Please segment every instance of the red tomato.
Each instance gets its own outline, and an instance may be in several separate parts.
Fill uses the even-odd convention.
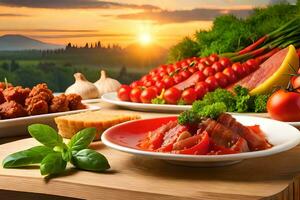
[[[184,148],[181,150],[175,152],[181,154],[199,155],[203,155],[208,153],[210,144],[210,139],[209,134],[205,131],[200,135],[195,135],[191,137],[185,139],[178,142],[177,145],[184,146],[184,145],[188,147],[189,148]],[[183,144],[182,145],[178,144],[179,142]],[[196,145],[192,146],[190,146],[194,144]]]
[[[189,66],[188,71],[192,74],[198,71],[199,70],[195,67],[190,67]]]
[[[217,54],[212,54],[209,56],[209,60],[214,63],[215,62],[219,60],[219,58]]]
[[[198,75],[198,83],[200,81],[204,81],[206,77],[203,73],[204,72],[199,71],[198,72],[194,73]]]
[[[123,101],[130,101],[130,97],[131,87],[127,85],[122,85],[118,90],[118,98]]]
[[[167,66],[165,65],[160,65],[158,69],[158,72],[165,71],[166,73]]]
[[[155,85],[155,81],[153,80],[149,80],[143,83],[145,84],[142,84],[146,87],[149,87]]]
[[[158,93],[161,93],[162,89],[166,88],[165,83],[161,81],[159,81],[155,83],[156,88],[158,89]]]
[[[167,73],[170,74],[174,72],[175,70],[175,68],[171,65],[172,66],[168,66],[167,69]]]
[[[294,89],[297,89],[298,93],[300,90],[300,76],[292,76],[290,82],[291,80],[291,83]]]
[[[220,72],[223,71],[224,68],[222,64],[219,63],[221,62],[215,62],[212,66],[212,67],[216,72]]]
[[[149,72],[149,73],[151,76],[155,76],[157,74],[158,70],[159,69],[154,69]]]
[[[202,58],[201,61],[203,63],[207,65],[207,66],[211,66],[213,63],[209,58]]]
[[[197,94],[193,88],[187,88],[189,89],[185,89],[182,93],[181,97],[183,101],[187,104],[191,104],[190,105],[197,99]]]
[[[228,84],[229,82],[227,76],[221,72],[219,72],[214,75],[220,87],[225,88]]]
[[[185,70],[183,71],[182,71],[179,73],[183,78],[185,80],[191,76],[191,73],[189,71]]]
[[[168,88],[172,87],[175,83],[172,77],[168,76],[162,79],[164,80],[162,80],[164,83],[166,88]]]
[[[230,67],[231,66],[231,62],[230,59],[223,57],[224,58],[220,58],[219,61],[221,65],[225,68]]]
[[[246,63],[249,67],[251,70],[252,71],[254,71],[259,68],[259,66],[258,62],[254,59],[250,59],[246,61]]]
[[[132,88],[134,88],[138,86],[142,86],[142,82],[138,81],[135,81],[131,83],[130,86]]]
[[[209,76],[211,77],[206,78],[205,82],[209,85],[209,91],[212,91],[219,87],[219,86],[218,82],[214,76]]]
[[[209,86],[206,82],[202,81],[200,82],[198,82],[195,86],[195,88],[194,88],[197,95],[197,99],[201,99],[203,98],[205,94],[209,92]]]
[[[243,67],[241,63],[237,62],[238,63],[234,63],[232,66],[232,68],[236,75],[240,78],[245,76],[245,72]]]
[[[164,94],[164,96],[163,96],[165,101],[169,104],[177,104],[177,103],[179,100],[181,96],[181,91],[174,87],[170,87],[172,88],[167,89]]]
[[[152,78],[152,80],[156,82],[161,80],[162,78],[158,75],[154,75]]]
[[[251,71],[250,66],[249,66],[245,63],[242,64],[242,65],[244,73],[244,77],[245,76],[251,73]]]
[[[211,67],[207,67],[203,70],[203,74],[208,77],[211,76],[212,76],[217,72]]]
[[[164,71],[160,71],[162,72],[159,72],[159,76],[162,77],[163,77],[168,74]]]
[[[141,101],[140,97],[142,92],[142,89],[140,87],[136,87],[132,89],[130,93],[130,99],[133,103],[134,102],[140,103]]]
[[[142,91],[141,95],[140,96],[141,102],[144,103],[151,103],[151,100],[155,98],[156,98],[157,94],[157,91],[152,87],[150,87]]]
[[[199,63],[197,66],[197,67],[199,71],[203,71],[206,67],[209,67],[207,65],[203,63]]]
[[[144,75],[140,80],[140,81],[145,82],[149,81],[149,79],[150,81],[152,77],[150,76],[152,75]]]
[[[267,104],[267,108],[268,112],[272,118],[277,120],[284,121],[300,121],[300,94],[296,92],[289,92],[281,89],[272,94],[272,95],[268,100]]]
[[[182,76],[179,74],[175,74],[173,77],[174,81],[176,84],[182,82],[184,80]]]
[[[231,67],[226,67],[228,68],[224,69],[223,73],[226,75],[229,82],[230,83],[235,83],[237,81],[237,77],[235,73]]]

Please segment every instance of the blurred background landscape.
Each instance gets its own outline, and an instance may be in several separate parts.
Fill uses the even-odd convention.
[[[298,1],[258,0],[153,0],[128,0],[124,1],[110,0],[105,1],[89,0],[0,0],[0,81],[6,79],[16,85],[21,85],[30,87],[41,82],[46,82],[51,89],[58,92],[63,91],[74,81],[73,74],[80,71],[91,81],[95,81],[99,78],[101,69],[105,69],[109,75],[123,83],[128,83],[139,78],[150,69],[164,63],[173,62],[187,57],[207,55],[214,53],[227,52],[246,46],[261,36],[288,21],[300,12]],[[262,26],[257,26],[257,23],[267,22]]]

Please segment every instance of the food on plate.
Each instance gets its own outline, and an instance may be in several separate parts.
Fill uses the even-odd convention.
[[[87,112],[76,114],[57,117],[55,119],[59,132],[59,134],[63,136],[65,138],[70,138],[77,132],[82,129],[89,127],[95,127],[97,130],[97,139],[103,131],[112,126],[123,122],[141,118],[140,117],[140,116],[132,114],[121,114],[105,113],[102,111],[91,111]]]
[[[120,88],[121,84],[117,80],[107,77],[106,72],[103,70],[101,70],[101,75],[99,80],[94,83],[94,84],[98,89],[99,93],[99,97],[101,97],[103,94],[111,92],[115,92]]]
[[[0,105],[0,114],[1,118],[0,119],[9,119],[14,118],[27,116],[27,112],[22,105],[14,101],[6,101]]]
[[[170,121],[155,130],[149,132],[146,138],[140,141],[138,147],[144,150],[151,151],[169,153],[180,154],[203,155],[214,155],[231,154],[262,150],[273,147],[267,140],[264,134],[258,125],[249,126],[245,126],[239,122],[232,116],[229,114],[224,113],[224,103],[216,103],[212,105],[206,106],[206,109],[198,112],[193,110],[186,111],[179,116],[177,120]]]
[[[92,99],[97,98],[99,97],[99,93],[97,87],[92,83],[87,80],[82,73],[74,73],[75,83],[66,89],[65,94],[76,94],[80,95],[83,99]]]
[[[0,82],[0,90],[3,90],[9,87],[13,87],[13,85],[12,84],[7,82],[5,78],[5,82]]]
[[[267,61],[260,65],[259,69],[258,69],[250,75],[236,83],[249,89],[251,94],[255,95],[256,94],[262,94],[270,92],[276,87],[287,87],[290,77],[287,75],[293,73],[293,69],[289,66],[294,66],[297,71],[299,67],[299,58],[293,45],[290,45],[289,47],[278,52],[270,58]]]
[[[19,86],[13,87],[9,87],[0,92],[0,119],[10,119],[14,118],[27,116],[44,114],[58,112],[63,112],[71,110],[77,110],[86,108],[86,106],[81,103],[82,98],[77,94],[72,94],[64,95],[64,94],[54,97],[52,92],[44,82],[35,86],[31,89]]]
[[[87,128],[82,130],[75,134],[67,144],[65,144],[61,136],[52,128],[49,126],[41,124],[33,124],[28,127],[28,130],[31,136],[37,140],[41,144],[31,148],[8,155],[2,162],[3,168],[20,168],[40,164],[40,172],[42,176],[57,175],[64,172],[67,167],[68,162],[78,169],[82,170],[99,172],[103,172],[110,168],[108,161],[104,155],[94,150],[88,148],[90,143],[92,142],[96,135],[96,128]]]

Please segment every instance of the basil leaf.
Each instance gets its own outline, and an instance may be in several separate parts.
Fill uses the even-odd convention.
[[[65,150],[62,152],[61,153],[63,160],[65,160],[67,162],[71,161],[72,156],[72,152],[69,150]]]
[[[82,150],[81,150],[75,154],[73,154],[72,160],[72,164],[77,168],[90,171],[103,171],[110,168],[110,166],[106,158],[101,154],[96,151],[89,149],[84,149]]]
[[[2,164],[4,168],[10,168],[26,166],[32,164],[36,164],[41,162],[46,155],[53,152],[54,151],[50,148],[43,146],[37,146],[26,150],[14,153],[9,155],[3,160]]]
[[[33,124],[28,127],[28,130],[31,136],[37,140],[42,144],[43,144],[48,147],[50,147],[52,148],[56,146],[60,146],[63,142],[62,137],[51,127],[47,125],[39,124]]]
[[[64,171],[66,167],[67,162],[63,160],[61,153],[54,152],[56,153],[51,153],[46,156],[42,161],[40,167],[40,171],[42,175],[45,175],[58,174]]]
[[[93,140],[95,138],[96,132],[96,128],[87,128],[80,131],[73,136],[68,144],[68,145],[72,152],[73,151],[79,151],[83,149],[86,149]]]

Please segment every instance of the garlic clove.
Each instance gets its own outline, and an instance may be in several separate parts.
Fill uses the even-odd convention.
[[[84,99],[92,99],[97,98],[99,97],[99,93],[97,87],[92,83],[88,81],[82,73],[74,73],[75,83],[66,89],[65,93],[68,94],[74,93],[79,95]]]
[[[117,91],[121,85],[117,80],[107,77],[106,72],[103,70],[101,70],[101,75],[99,80],[94,83],[94,84],[98,89],[99,95],[101,96],[106,93],[113,92]]]

